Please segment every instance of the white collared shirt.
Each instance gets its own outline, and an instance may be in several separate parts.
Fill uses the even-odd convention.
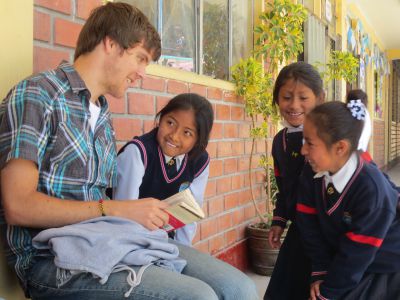
[[[283,120],[282,122],[281,120],[281,125],[289,130],[286,131],[288,132],[286,133],[302,132],[303,130],[303,124],[297,127],[295,127],[290,124],[285,120]]]
[[[329,174],[329,172],[325,171],[318,172],[318,173],[314,175],[314,178],[319,178],[323,176],[325,177],[325,188],[331,181],[338,193],[342,193],[345,187],[351,178],[355,171],[356,171],[358,162],[358,158],[357,153],[353,152],[348,160],[342,167],[339,171],[332,175]]]

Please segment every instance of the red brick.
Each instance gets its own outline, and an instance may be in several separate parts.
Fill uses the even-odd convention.
[[[245,209],[245,219],[249,219],[253,218],[256,214],[254,205],[253,204],[248,206]]]
[[[239,209],[234,211],[232,217],[232,219],[233,225],[237,225],[243,223],[245,220],[245,209],[243,208],[239,208]]]
[[[230,142],[218,142],[217,155],[219,158],[224,157],[231,156],[232,154],[232,143]]]
[[[231,124],[224,124],[224,138],[237,138],[238,136],[238,126],[239,125],[230,123]]]
[[[56,18],[54,24],[54,42],[55,44],[73,48],[77,47],[76,46],[76,42],[77,40],[82,27],[82,25],[67,20],[59,19],[61,18]]]
[[[217,195],[225,193],[231,191],[231,177],[227,177],[225,178],[217,179]]]
[[[156,127],[155,121],[153,120],[143,120],[143,133],[146,133],[150,131]]]
[[[33,51],[33,69],[34,73],[54,68],[58,66],[63,59],[68,61],[70,56],[68,52],[64,51],[50,49],[37,46],[34,46]]]
[[[207,184],[204,196],[205,198],[209,198],[215,196],[216,194],[216,184],[215,180],[209,180],[207,183]]]
[[[66,14],[71,14],[72,10],[71,4],[71,0],[36,0],[34,1],[35,5],[40,6],[53,10]]]
[[[151,116],[155,115],[155,110],[154,97],[153,95],[138,93],[128,93],[128,112],[131,114],[147,115],[151,115]]]
[[[165,105],[169,102],[171,98],[170,97],[156,96],[156,111],[157,113],[160,112],[161,109],[165,107]]]
[[[217,143],[215,142],[209,142],[206,149],[208,153],[209,154],[211,159],[213,159],[217,157]]]
[[[242,156],[244,153],[244,143],[241,141],[234,141],[236,142],[232,142],[232,154],[236,156]]]
[[[249,138],[250,136],[250,124],[246,124],[242,123],[240,124],[239,125],[239,138]]]
[[[235,158],[231,158],[229,159],[225,159],[224,162],[224,175],[225,175],[237,172],[237,159]]]
[[[103,1],[101,0],[77,0],[77,16],[84,19],[87,19],[93,9],[101,5]]]
[[[223,132],[222,127],[223,129],[223,124],[219,123],[214,123],[212,129],[210,136],[210,139],[221,139],[223,136]]]
[[[223,161],[221,160],[211,160],[209,170],[210,168],[209,177],[211,178],[215,177],[220,176],[223,174]]]
[[[195,93],[200,95],[206,98],[207,90],[206,86],[195,84],[191,83],[193,84],[190,84],[189,89],[190,93]]]
[[[109,107],[110,112],[115,113],[122,114],[126,113],[126,106],[125,97],[120,98],[116,98],[113,96],[109,94],[106,94],[105,96],[107,100]]]
[[[232,176],[232,190],[234,190],[241,189],[244,185],[244,176],[247,176],[244,174],[237,174],[239,175]]]
[[[232,215],[231,213],[227,213],[223,215],[218,217],[218,231],[220,232],[224,231],[232,226]]]
[[[222,249],[225,245],[224,239],[224,235],[222,234],[219,235],[214,237],[210,239],[209,244],[209,251],[211,255],[215,254]]]
[[[217,219],[213,218],[214,219],[207,219],[203,221],[200,223],[201,231],[201,240],[202,240],[211,236],[217,233]]]
[[[225,210],[228,210],[237,207],[239,203],[239,193],[232,193],[228,195],[225,195],[224,198],[224,204]]]
[[[209,212],[209,216],[213,216],[220,213],[224,211],[224,201],[223,197],[217,197],[219,198],[210,199],[210,200],[208,204]]]
[[[33,35],[34,39],[44,41],[50,41],[50,15],[48,14],[37,11],[34,12],[34,16]]]
[[[221,89],[208,87],[207,90],[207,98],[218,100],[221,100],[222,98],[222,91]]]
[[[126,141],[131,140],[133,136],[142,134],[142,130],[141,121],[139,120],[133,119],[119,118],[115,118],[111,121],[113,121],[113,126],[115,130],[116,134],[116,140],[119,141]]]
[[[243,107],[233,106],[231,108],[231,119],[235,121],[243,121],[244,119],[244,109]]]
[[[206,241],[202,241],[194,245],[194,248],[199,251],[207,254],[209,253],[209,242],[208,240]]]
[[[216,119],[219,120],[230,120],[230,106],[226,105],[216,105]]]
[[[240,158],[238,164],[238,171],[248,171],[249,167],[249,164],[250,162],[248,157],[243,157],[245,158]]]
[[[163,79],[149,76],[145,76],[142,80],[142,88],[148,90],[158,91],[162,92],[165,91],[165,80]]]
[[[237,240],[237,231],[236,229],[233,229],[229,230],[229,231],[225,233],[225,240],[228,245],[230,245],[236,242]]]
[[[229,102],[237,102],[237,98],[235,93],[233,92],[235,91],[223,91],[222,97],[223,95],[223,100]]]
[[[186,93],[188,92],[188,88],[187,84],[180,81],[170,80],[168,80],[167,85],[167,92],[173,94],[177,94]]]

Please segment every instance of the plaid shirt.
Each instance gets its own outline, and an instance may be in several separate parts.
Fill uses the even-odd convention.
[[[38,165],[39,174],[38,191],[62,199],[71,199],[87,201],[105,198],[105,187],[113,186],[116,176],[116,151],[114,134],[106,100],[102,95],[99,99],[102,108],[93,134],[89,122],[90,116],[89,105],[90,93],[73,66],[67,63],[62,63],[57,69],[39,74],[22,81],[12,89],[0,107],[0,170],[9,160],[19,158],[33,161]],[[17,275],[25,283],[25,272],[31,265],[35,252],[31,242],[31,237],[38,232],[31,229],[14,226],[9,226],[5,223],[3,210],[0,203],[0,224],[9,247],[5,250],[10,263],[14,265]]]

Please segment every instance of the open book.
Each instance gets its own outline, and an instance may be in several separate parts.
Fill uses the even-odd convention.
[[[200,220],[204,218],[205,216],[203,211],[196,201],[191,192],[190,189],[186,189],[162,201],[168,202],[169,206],[166,210],[169,215],[169,223],[161,227],[168,232],[177,229],[186,225]]]

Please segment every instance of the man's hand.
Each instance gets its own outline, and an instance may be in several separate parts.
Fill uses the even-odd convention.
[[[116,216],[127,218],[135,221],[139,223],[150,230],[154,230],[159,228],[168,223],[169,215],[164,211],[168,206],[168,204],[162,201],[152,198],[146,198],[138,200],[129,200],[123,201],[119,200],[105,201],[103,204],[107,215],[111,215]]]
[[[318,296],[320,296],[320,286],[323,281],[321,280],[320,280],[312,283],[310,289],[310,300],[318,300]]]
[[[274,225],[276,226],[271,226],[271,227],[268,234],[268,239],[270,246],[274,249],[279,249],[281,245],[281,243],[280,239],[284,231],[284,228]]]

